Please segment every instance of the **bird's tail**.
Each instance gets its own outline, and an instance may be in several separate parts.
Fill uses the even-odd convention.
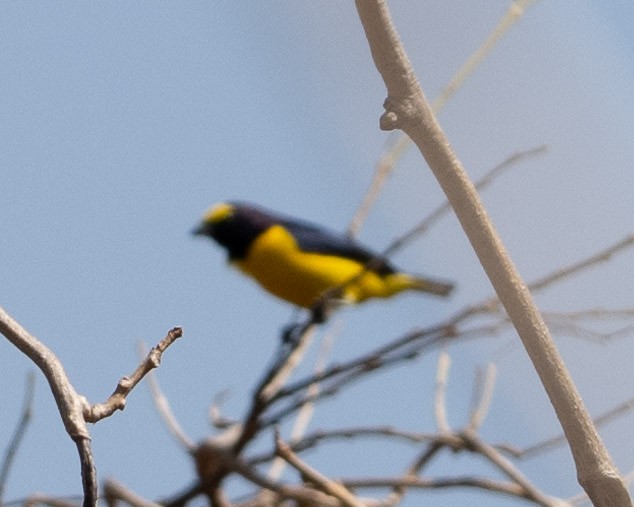
[[[449,282],[433,279],[408,275],[409,283],[408,289],[411,290],[421,291],[435,295],[445,297],[449,295],[454,288],[454,284]]]

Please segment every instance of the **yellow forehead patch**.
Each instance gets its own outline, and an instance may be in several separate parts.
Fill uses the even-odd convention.
[[[233,205],[226,203],[220,203],[213,206],[204,214],[203,218],[203,222],[208,223],[218,223],[223,221],[230,217],[236,211]]]

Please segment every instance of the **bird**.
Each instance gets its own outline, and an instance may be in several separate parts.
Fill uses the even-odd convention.
[[[299,307],[314,309],[332,290],[338,294],[336,299],[345,303],[356,304],[372,298],[387,298],[405,291],[420,291],[439,296],[448,296],[455,286],[450,282],[409,274],[398,270],[385,258],[344,234],[338,234],[316,224],[272,211],[250,203],[238,201],[220,202],[208,209],[192,233],[212,239],[227,251],[229,263],[253,279],[265,290],[277,297]]]

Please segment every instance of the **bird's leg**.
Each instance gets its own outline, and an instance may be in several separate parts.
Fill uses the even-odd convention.
[[[297,342],[302,333],[303,333],[305,324],[302,322],[298,316],[299,312],[299,308],[296,307],[293,312],[290,323],[286,324],[282,329],[282,334],[281,334],[283,346],[292,345]]]
[[[345,297],[343,297],[340,291],[332,293],[327,293],[316,302],[310,310],[311,319],[311,323],[319,325],[326,322],[334,311],[348,302]]]

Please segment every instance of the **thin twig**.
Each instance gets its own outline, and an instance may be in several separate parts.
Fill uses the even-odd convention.
[[[508,444],[500,444],[495,447],[517,458],[522,459],[528,459],[541,454],[566,443],[565,435],[559,434],[530,446],[520,449]],[[613,408],[594,418],[594,422],[597,427],[601,427],[621,417],[634,409],[634,398],[630,398]]]
[[[375,267],[386,258],[390,256],[410,242],[419,237],[441,218],[451,211],[451,207],[446,200],[411,229],[396,239],[376,257],[369,260],[358,273],[338,286],[331,288],[322,295],[315,306],[319,308],[327,305],[328,301],[336,299],[347,286],[354,283]],[[545,153],[548,146],[543,145],[513,154],[487,172],[475,184],[478,190],[484,189],[505,171],[525,159]],[[362,207],[370,204],[366,202]],[[355,234],[349,231],[350,236]],[[359,219],[355,218],[352,223]]]
[[[286,357],[284,361],[271,377],[266,385],[261,389],[260,396],[264,401],[269,401],[276,395],[293,372],[300,363],[312,342],[313,337],[316,330],[316,326],[309,326],[306,330],[297,346],[293,348],[292,352]]]
[[[407,478],[416,478],[422,471],[445,446],[447,437],[451,438],[449,433],[439,435],[439,436],[427,446],[407,469],[404,475]],[[385,500],[385,504],[392,506],[400,503],[407,491],[408,486],[403,484],[399,485],[395,485]]]
[[[492,446],[486,443],[472,431],[466,430],[460,434],[464,438],[467,447],[485,457],[513,481],[522,487],[526,492],[528,497],[542,505],[551,505],[552,500],[539,491],[518,469],[497,450]]]
[[[168,498],[161,499],[158,503],[165,507],[184,507],[189,504],[190,501],[203,494],[203,486],[197,482],[179,493]]]
[[[544,314],[552,318],[558,318],[568,320],[631,320],[634,316],[634,308],[617,309],[601,308],[589,308],[589,309],[567,312],[544,312]]]
[[[453,210],[447,200],[436,208],[421,221],[411,229],[393,241],[386,250],[382,251],[382,256],[390,256],[410,242],[423,234],[442,217],[450,213]],[[481,190],[485,189],[503,173],[517,164],[526,160],[546,153],[547,149],[547,145],[541,145],[536,147],[514,153],[485,173],[480,179],[475,182],[476,189]]]
[[[316,326],[311,320],[293,329],[292,341],[282,342],[278,356],[256,387],[248,413],[241,428],[241,434],[235,444],[233,451],[235,455],[239,455],[243,449],[256,435],[262,426],[260,419],[263,413],[277,397],[285,382],[299,362],[310,343]]]
[[[535,281],[530,284],[530,290],[535,291],[541,290],[561,280],[588,268],[611,259],[611,257],[634,244],[634,235],[629,235],[599,252],[578,262],[549,274],[542,278]]]
[[[20,445],[22,441],[32,417],[33,400],[35,389],[35,375],[31,371],[27,376],[23,403],[20,417],[12,437],[5,453],[0,470],[0,506],[3,506],[4,493],[9,473]]]
[[[311,483],[318,489],[340,500],[346,507],[365,507],[363,503],[344,487],[332,481],[309,466],[301,460],[298,457],[284,441],[276,433],[276,454],[281,457],[300,473],[304,481]]]
[[[498,43],[509,29],[516,23],[535,0],[517,0],[510,4],[506,14],[502,17],[498,23],[485,39],[480,46],[465,62],[462,66],[451,79],[448,85],[444,88],[439,96],[432,102],[431,106],[432,110],[436,113],[443,108],[448,101],[462,85],[467,78],[474,72],[486,57]]]
[[[84,412],[84,417],[87,422],[93,423],[111,415],[116,411],[124,409],[128,395],[141,380],[152,370],[160,365],[163,352],[179,338],[182,337],[182,328],[178,327],[174,327],[167,334],[156,346],[152,348],[146,357],[130,376],[121,377],[114,392],[104,403],[94,404],[86,408]]]
[[[439,342],[453,335],[455,331],[452,327],[448,328],[445,323],[434,327],[413,330],[395,340],[344,363],[333,365],[322,372],[290,384],[278,392],[274,399],[278,400],[304,390],[311,384],[317,381],[321,381],[344,374],[351,371],[358,370],[371,371],[383,366],[386,356],[414,342],[422,341],[426,343],[433,342]]]
[[[480,65],[509,29],[519,20],[526,10],[535,0],[519,0],[511,3],[507,12],[472,55],[466,60],[431,104],[432,111],[437,114],[446,104],[467,79]],[[361,226],[366,219],[383,186],[393,171],[400,158],[412,144],[410,138],[402,133],[398,133],[394,138],[377,163],[373,180],[354,216],[348,228],[348,234],[353,237],[357,235]]]
[[[289,443],[293,452],[299,453],[315,447],[320,444],[330,442],[328,441],[351,440],[362,438],[370,438],[374,440],[379,437],[394,440],[398,440],[410,443],[419,443],[432,441],[437,437],[437,433],[432,433],[414,432],[398,429],[391,426],[380,426],[364,427],[359,426],[350,428],[327,430],[318,430],[305,436],[299,441]],[[267,452],[249,457],[248,463],[255,465],[267,462],[275,458],[274,452]]]
[[[223,430],[240,423],[238,421],[224,416],[221,411],[223,403],[230,393],[230,389],[225,389],[214,395],[213,399],[208,411],[208,417],[212,427]]]
[[[169,401],[163,392],[155,375],[154,371],[150,371],[147,376],[147,380],[155,407],[169,432],[180,444],[187,452],[191,454],[195,448],[195,444],[186,434],[171,409]],[[139,349],[141,355],[146,355],[146,347],[140,342]]]
[[[236,459],[232,469],[241,476],[256,485],[278,494],[282,499],[291,498],[301,502],[302,505],[309,505],[319,507],[341,507],[341,502],[337,499],[323,493],[319,490],[307,487],[302,487],[285,484],[270,480],[269,478],[258,473],[255,468]]]
[[[58,497],[41,494],[34,494],[19,503],[20,507],[31,507],[41,505],[49,507],[77,507],[82,498],[78,497]],[[12,502],[8,505],[14,505],[17,502]]]
[[[603,344],[621,337],[627,336],[634,332],[634,325],[629,324],[607,331],[600,331],[590,327],[585,323],[588,321],[600,321],[604,323],[607,321],[631,320],[634,315],[634,308],[617,310],[611,309],[594,308],[570,312],[548,312],[544,311],[543,313],[550,327],[560,333]]]
[[[132,491],[119,482],[112,478],[109,478],[105,480],[103,488],[104,499],[109,507],[116,507],[119,501],[121,501],[133,507],[160,507],[161,504],[155,503],[147,500]]]
[[[311,420],[314,413],[314,402],[306,402],[299,410],[292,428],[289,445],[294,449],[294,444],[302,439]],[[335,336],[339,334],[340,320],[337,325],[330,328],[329,332],[324,336],[314,370],[317,374],[323,370]],[[267,475],[273,480],[279,479],[287,463],[283,458],[277,456],[272,463]],[[319,383],[314,383],[309,386],[307,390],[307,395],[314,398],[319,392]]]
[[[435,393],[434,398],[434,412],[436,420],[436,425],[440,433],[446,433],[450,432],[450,427],[447,420],[446,407],[446,391],[451,359],[448,353],[441,351],[438,358]]]
[[[615,254],[620,253],[634,245],[634,235],[629,235],[601,250],[571,264],[557,269],[533,281],[528,284],[528,289],[534,294],[549,288],[553,285],[593,267],[600,263],[609,261]],[[499,313],[502,308],[500,301],[496,296],[492,296],[476,304],[472,305],[461,311],[454,318],[454,322],[458,322],[465,321],[473,317],[477,317],[484,314],[490,314]],[[619,318],[627,318],[631,313],[626,308],[624,316],[619,316]],[[618,315],[622,310],[614,310]],[[508,319],[505,313],[503,318]],[[588,310],[584,310],[578,313],[586,312]]]
[[[410,146],[411,142],[407,136],[399,135],[383,154],[377,163],[372,181],[362,201],[356,211],[348,227],[347,235],[351,237],[357,236],[360,229],[379,195],[382,188],[394,169],[399,158],[406,150]]]
[[[468,430],[473,431],[477,431],[481,426],[488,412],[492,398],[494,389],[497,370],[494,363],[489,363],[486,367],[484,374],[480,373],[474,387],[475,392],[468,426]]]
[[[402,477],[358,478],[342,478],[341,483],[345,486],[352,489],[360,488],[405,488],[436,489],[459,488],[457,487],[482,489],[486,491],[496,492],[506,494],[518,498],[529,498],[521,486],[511,482],[505,482],[479,477],[473,477],[467,476],[444,478],[433,478],[411,477],[404,476]],[[544,503],[536,503],[545,507],[554,507],[556,504],[551,501]]]

